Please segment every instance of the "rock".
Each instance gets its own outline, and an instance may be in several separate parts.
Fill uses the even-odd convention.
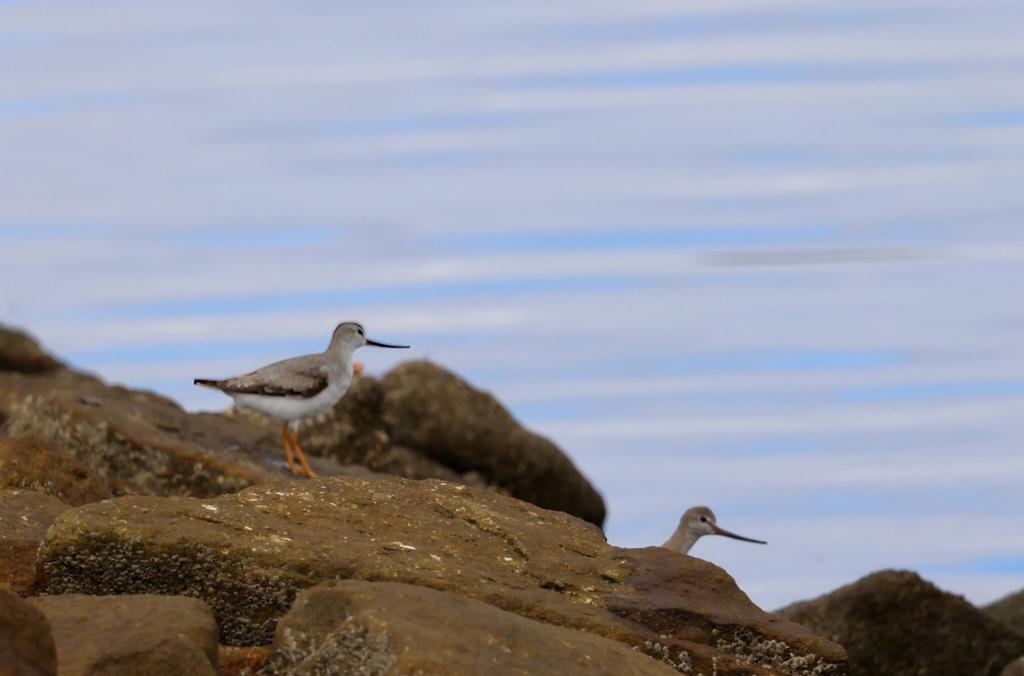
[[[621,641],[674,663],[690,659],[696,669],[711,673],[715,663],[719,674],[844,674],[845,655],[841,648],[757,610],[723,571],[703,561],[661,550],[621,550],[609,546],[597,528],[562,512],[549,511],[485,490],[431,480],[415,481],[387,478],[334,477],[255,487],[213,499],[126,497],[85,505],[63,513],[50,530],[40,554],[44,590],[49,593],[159,593],[203,597],[215,611],[226,644],[259,645],[270,642],[278,619],[287,612],[297,591],[331,579],[352,579],[412,584],[475,599],[520,616]],[[819,669],[759,667],[758,641],[779,641],[778,652],[794,653]],[[721,602],[696,592],[703,587],[715,590]]]
[[[33,490],[51,495],[72,506],[97,501],[111,497],[111,492],[88,468],[69,454],[49,444],[36,439],[16,438],[0,438],[0,488],[19,488]]]
[[[1024,589],[983,607],[982,610],[991,617],[1014,629],[1017,633],[1024,634]]]
[[[457,472],[438,461],[414,449],[394,444],[383,420],[384,391],[378,380],[364,375],[354,381],[343,399],[338,403],[330,416],[304,425],[300,433],[304,450],[318,455],[332,457],[345,466],[363,466],[374,472],[413,479],[434,478],[471,485],[486,486],[486,481],[476,472]]]
[[[781,616],[805,626],[845,646],[850,656],[851,674],[885,674],[889,676],[950,675],[997,676],[1004,665],[1024,652],[1024,638],[987,616],[960,597],[942,591],[912,572],[887,570],[875,573],[821,597],[789,606],[776,613]]]
[[[724,570],[708,562],[657,547],[639,549],[616,549],[616,555],[631,571],[628,591],[614,593],[604,599],[606,607],[636,629],[653,631],[665,657],[678,663],[680,651],[685,653],[683,661],[693,663],[695,670],[713,673],[717,662],[721,674],[722,667],[737,668],[744,666],[763,668],[768,673],[798,674],[804,676],[845,673],[846,654],[841,646],[822,640],[806,628],[764,612],[754,605]]]
[[[1007,665],[1000,674],[1000,676],[1024,676],[1024,656]]]
[[[22,373],[46,373],[62,368],[62,364],[43,350],[34,339],[27,334],[12,328],[0,325],[0,371],[8,371]]]
[[[69,507],[54,497],[32,491],[20,490],[0,490],[0,586],[21,595],[32,593],[36,580],[36,563],[37,553],[46,532],[57,516]]]
[[[219,672],[220,676],[252,676],[256,674],[264,676],[263,669],[271,654],[271,648],[267,646],[258,646],[244,647],[220,645],[218,649]]]
[[[115,494],[137,494],[210,496],[285,477],[285,473],[274,464],[281,455],[274,437],[267,430],[222,416],[207,414],[188,414],[170,400],[150,393],[105,385],[99,381],[67,370],[47,376],[27,376],[19,374],[0,374],[0,406],[6,405],[6,431],[9,436],[32,437],[67,451]]]
[[[325,584],[300,593],[294,604],[276,628],[273,656],[263,671],[264,676],[283,674],[302,676],[326,673],[451,675],[500,674],[545,674],[672,675],[675,670],[618,642],[586,633],[545,624],[498,609],[485,603],[426,588],[403,584],[348,580]],[[344,665],[343,669],[331,671],[337,665]]]
[[[189,598],[160,596],[100,596],[60,595],[34,598],[30,602],[45,614],[52,627],[62,676],[108,676],[144,674],[148,676],[217,675],[217,627],[210,609],[201,601]]]
[[[11,592],[0,588],[0,676],[55,676],[57,672],[57,658],[54,642],[49,624],[43,613]]]
[[[414,361],[401,364],[386,374],[380,383],[384,391],[382,416],[389,434],[397,444],[416,449],[455,471],[475,471],[513,496],[545,508],[567,512],[599,526],[603,525],[605,510],[603,499],[559,448],[550,441],[523,428],[491,394],[478,390],[448,371],[427,361]]]
[[[226,414],[189,414],[170,400],[148,392],[107,385],[94,376],[63,367],[22,333],[0,329],[0,345],[22,346],[9,348],[11,369],[0,368],[0,436],[31,437],[68,454],[87,468],[104,488],[114,494],[212,496],[271,481],[294,478],[286,469],[278,426],[259,416],[233,410]],[[551,443],[522,429],[492,396],[477,391],[441,368],[422,362],[396,368],[383,382],[365,376],[358,379],[332,413],[299,432],[313,468],[321,475],[382,473],[409,478],[435,478],[494,489],[550,508],[561,509],[600,525],[604,517],[604,502],[566,456]],[[455,425],[449,434],[440,434],[426,417],[440,411],[445,415],[441,426]],[[414,390],[419,382],[432,393],[426,400]]]

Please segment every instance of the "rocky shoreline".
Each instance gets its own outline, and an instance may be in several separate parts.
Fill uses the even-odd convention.
[[[885,636],[847,631],[864,595],[853,592],[768,614],[755,606],[725,571],[711,563],[658,548],[626,549],[609,546],[600,529],[606,509],[600,496],[555,444],[520,427],[496,399],[428,361],[402,364],[380,379],[361,377],[333,412],[303,429],[303,445],[322,478],[297,480],[284,469],[274,426],[249,414],[191,414],[158,395],[114,386],[66,367],[22,333],[0,329],[0,662],[9,674],[572,674],[836,675],[864,672],[864,658]],[[945,663],[994,675],[1024,651],[1024,637],[1008,623],[922,590],[935,614],[964,640],[952,646]],[[870,592],[900,608],[915,580],[896,578]],[[908,615],[915,649],[944,636]],[[896,674],[973,672],[914,671],[917,651],[903,649]]]

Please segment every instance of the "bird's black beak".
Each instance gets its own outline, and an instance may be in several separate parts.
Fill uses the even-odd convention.
[[[396,345],[383,343],[372,340],[367,338],[366,341],[367,345],[375,346],[385,348],[408,348],[411,346],[405,345]]]
[[[736,534],[713,525],[712,533],[718,535],[724,536],[743,541],[761,544],[766,544],[768,542],[749,538]]]

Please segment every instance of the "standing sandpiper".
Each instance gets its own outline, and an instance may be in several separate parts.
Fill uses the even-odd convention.
[[[324,352],[292,358],[270,364],[248,374],[223,380],[195,379],[194,384],[215,388],[232,397],[236,404],[261,412],[283,422],[281,432],[287,463],[293,474],[301,473],[293,461],[293,450],[301,466],[302,473],[311,478],[316,476],[308,464],[298,440],[297,425],[302,419],[320,414],[334,406],[344,395],[353,379],[353,352],[364,345],[388,348],[408,348],[409,346],[380,343],[366,338],[364,328],[357,322],[342,322],[334,330],[330,343]]]
[[[754,543],[767,544],[767,542],[744,537],[718,527],[714,513],[708,507],[698,506],[689,509],[684,513],[677,528],[670,538],[661,547],[686,554],[701,536],[709,534],[719,535]]]

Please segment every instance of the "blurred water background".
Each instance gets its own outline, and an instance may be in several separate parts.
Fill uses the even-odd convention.
[[[232,375],[286,356],[322,349],[337,319],[360,319],[379,340],[413,343],[412,354],[362,350],[370,372],[383,372],[399,357],[431,357],[497,395],[521,421],[562,445],[604,494],[610,506],[609,539],[620,545],[659,544],[688,505],[710,504],[724,527],[771,541],[767,548],[705,537],[692,552],[720,564],[765,608],[818,594],[880,567],[908,567],[979,603],[1024,586],[1024,340],[1024,223],[1024,5],[1018,0],[825,3],[808,0],[475,3],[201,2],[0,2],[0,320],[26,327],[61,356],[108,379],[168,394],[192,409],[223,408],[227,398],[191,386],[192,376]]]

